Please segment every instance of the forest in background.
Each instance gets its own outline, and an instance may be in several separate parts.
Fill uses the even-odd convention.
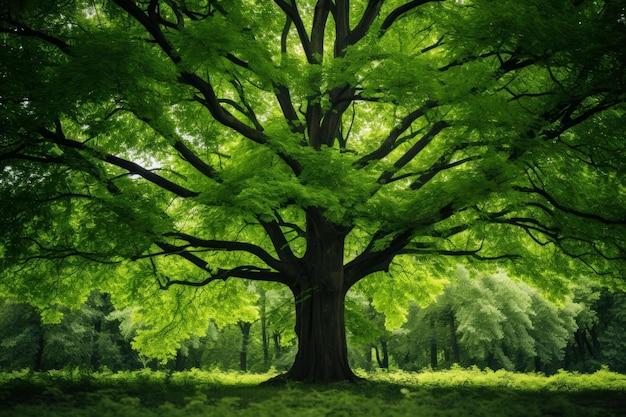
[[[371,299],[355,290],[347,296],[346,313],[350,363],[354,368],[369,371],[380,369],[415,371],[427,369],[449,369],[455,364],[465,367],[477,366],[481,368],[553,373],[560,369],[581,372],[595,372],[603,366],[617,372],[626,372],[626,358],[623,353],[626,342],[626,293],[607,290],[582,277],[568,298],[549,301],[537,290],[502,273],[471,277],[466,269],[458,268],[456,275],[433,302],[423,306],[413,303],[402,314],[406,321],[377,313]],[[162,363],[142,355],[132,348],[132,340],[143,324],[133,320],[133,308],[115,310],[108,294],[94,291],[79,310],[58,309],[63,315],[58,324],[43,324],[39,309],[7,299],[0,300],[0,371],[70,369],[122,371],[144,369],[179,371],[194,369],[263,372],[273,369],[280,371],[288,369],[296,352],[297,343],[293,329],[294,313],[287,289],[249,284],[248,290],[256,296],[257,320],[218,327],[212,319],[208,323],[205,337],[194,336],[182,342],[174,359]],[[390,292],[387,299],[393,305],[396,295]]]

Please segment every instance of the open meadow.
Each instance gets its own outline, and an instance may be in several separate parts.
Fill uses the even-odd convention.
[[[31,416],[96,416],[100,417],[119,416],[147,417],[160,416],[233,416],[267,417],[274,416],[326,416],[330,417],[369,416],[491,416],[571,416],[598,417],[623,416],[626,411],[626,376],[605,370],[590,374],[558,373],[552,376],[472,369],[454,368],[446,371],[413,373],[393,372],[362,375],[368,379],[364,382],[321,385],[305,385],[298,383],[276,386],[258,385],[274,375],[192,370],[187,372],[173,373],[145,371],[113,373],[86,373],[81,371],[19,372],[0,374],[0,415],[20,417]]]

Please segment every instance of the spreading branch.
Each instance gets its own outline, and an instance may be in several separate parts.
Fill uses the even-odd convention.
[[[100,160],[127,170],[129,174],[138,175],[161,188],[171,192],[183,198],[196,197],[199,193],[188,189],[160,176],[136,163],[127,160],[114,155],[100,152],[90,148],[83,143],[66,138],[62,130],[60,121],[57,120],[55,132],[42,127],[38,131],[42,137],[50,141],[63,148],[68,148],[84,152]]]
[[[597,214],[581,211],[561,203],[549,193],[545,190],[534,186],[532,187],[525,187],[517,186],[513,188],[517,191],[530,194],[535,194],[541,196],[559,211],[585,219],[596,221],[606,225],[626,225],[626,217],[616,218],[608,218]]]
[[[382,159],[391,153],[397,145],[397,142],[401,135],[409,129],[413,122],[425,115],[428,110],[437,106],[438,104],[434,101],[427,101],[423,106],[413,111],[403,118],[398,125],[394,127],[386,138],[377,149],[366,155],[365,155],[355,162],[355,166],[361,168],[365,166],[370,162]]]
[[[165,233],[164,236],[173,238],[187,242],[192,247],[196,247],[210,249],[216,251],[239,251],[248,253],[255,256],[268,266],[273,269],[284,272],[284,264],[275,258],[262,248],[256,245],[244,242],[202,239],[185,233],[177,232]]]
[[[398,7],[393,10],[384,20],[382,24],[380,29],[379,36],[382,37],[391,26],[400,18],[407,13],[411,11],[424,4],[432,2],[440,2],[445,0],[415,0]]]

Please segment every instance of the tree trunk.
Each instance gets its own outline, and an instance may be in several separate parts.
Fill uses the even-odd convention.
[[[298,340],[298,351],[293,365],[287,374],[276,379],[283,379],[319,383],[338,381],[356,381],[360,379],[351,371],[348,361],[344,314],[345,306],[344,270],[343,266],[344,240],[347,231],[326,220],[323,216],[321,210],[311,209],[307,214],[307,249],[303,259],[306,271],[305,276],[296,279],[291,288],[295,298],[296,323],[295,330]]]
[[[175,371],[180,372],[184,371],[186,368],[187,356],[183,354],[181,349],[177,349],[176,354],[174,365],[174,367]]]
[[[45,339],[45,329],[44,325],[40,322],[38,336],[38,344],[34,359],[34,365],[33,369],[36,371],[43,371],[43,361],[45,345],[46,340]]]
[[[369,371],[368,372],[372,370],[372,348],[374,348],[370,345],[369,344],[367,348],[365,351],[365,365],[364,367],[365,371]]]
[[[432,369],[437,369],[438,365],[438,356],[437,337],[435,325],[435,320],[431,317],[430,324],[431,335],[430,346],[430,363]]]
[[[267,302],[265,289],[264,291],[262,288],[260,296],[260,315],[261,333],[263,352],[263,361],[264,365],[268,366],[269,362],[269,338],[267,333],[267,329],[266,304]]]
[[[376,357],[377,362],[380,369],[387,369],[388,371],[389,365],[389,359],[387,342],[383,339],[382,338],[380,339],[381,343],[382,357],[380,354],[379,349],[375,346],[374,346]]]
[[[277,358],[282,354],[281,339],[281,334],[280,332],[274,331],[272,335],[273,342],[274,348],[274,357]]]
[[[351,371],[348,361],[344,317],[344,299],[345,295],[342,291],[338,292],[332,292],[317,290],[306,290],[296,295],[296,333],[298,337],[298,350],[294,363],[285,377],[290,380],[320,383],[347,380],[356,382],[359,378]]]
[[[456,328],[454,314],[451,310],[449,316],[450,337],[450,341],[452,352],[452,358],[455,363],[460,364],[460,356],[458,343],[456,335]]]
[[[100,359],[100,353],[99,349],[102,325],[102,321],[104,320],[104,317],[100,317],[95,321],[91,343],[92,349],[90,359],[91,370],[97,370],[99,365]]]
[[[240,321],[238,322],[242,335],[242,341],[240,355],[240,370],[247,373],[247,357],[250,335],[250,331],[252,323]]]

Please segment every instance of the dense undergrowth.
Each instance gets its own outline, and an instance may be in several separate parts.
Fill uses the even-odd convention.
[[[453,368],[445,371],[415,373],[393,372],[362,375],[368,380],[357,384],[339,383],[327,385],[305,385],[293,383],[282,386],[264,386],[258,384],[274,375],[192,370],[187,372],[173,373],[144,371],[113,373],[107,372],[93,373],[71,370],[36,373],[26,371],[0,374],[0,416],[96,416],[100,417],[119,416],[147,417],[164,416],[217,416],[232,417],[309,416],[314,417],[383,416],[387,417],[402,416],[576,416],[593,417],[622,416],[626,408],[626,375],[614,373],[604,369],[593,374],[580,374],[561,372],[551,376],[472,369]]]

